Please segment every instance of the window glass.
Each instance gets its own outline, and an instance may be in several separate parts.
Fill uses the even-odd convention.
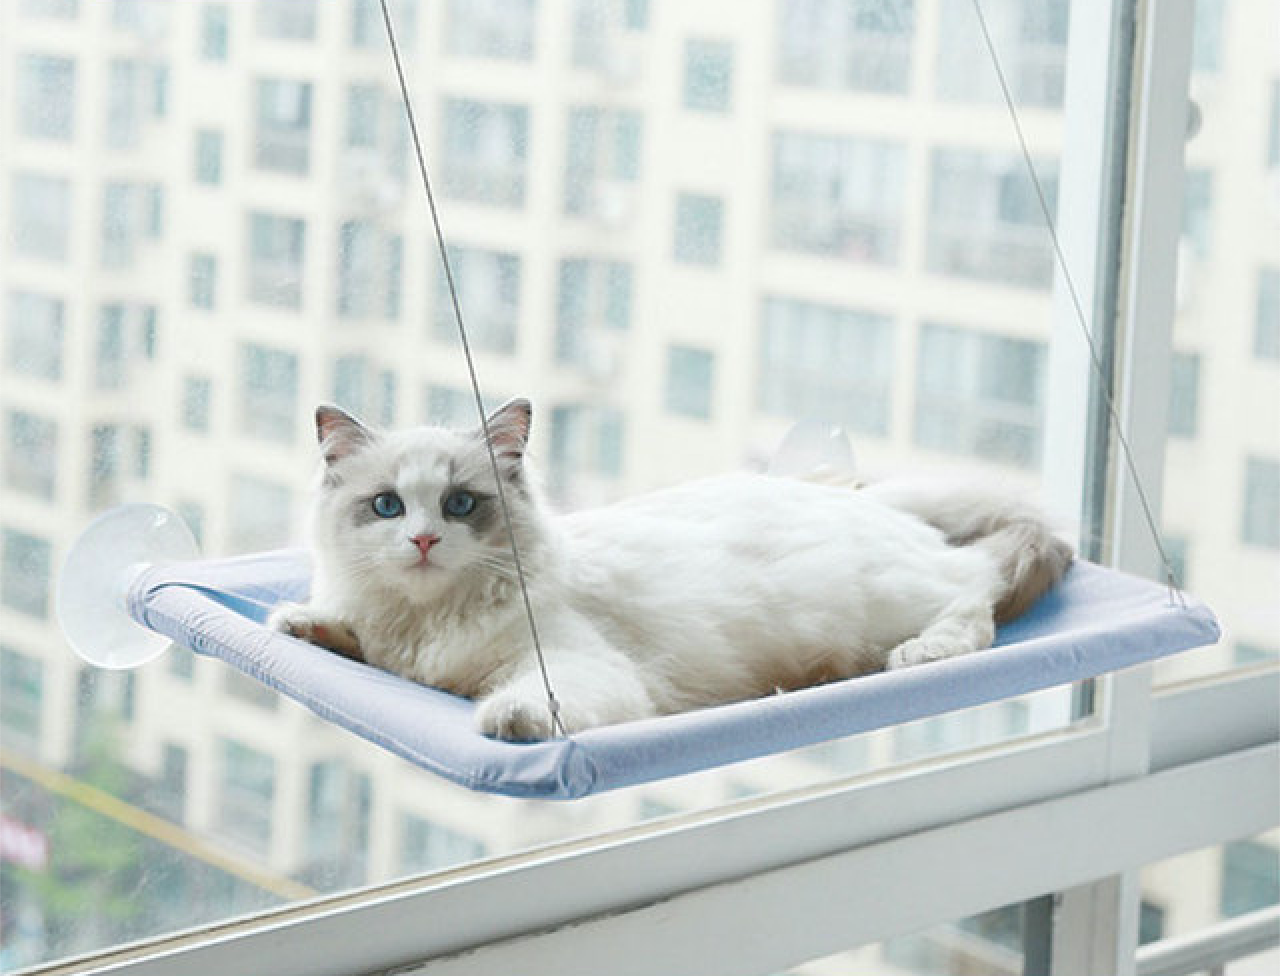
[[[304,219],[289,216],[254,212],[249,215],[249,267],[248,297],[253,301],[266,305],[296,308],[302,303],[306,226]]]
[[[7,428],[6,449],[4,463],[4,479],[8,488],[50,501],[54,500],[57,477],[58,443],[58,424],[51,418],[18,410],[11,410],[6,414]]]
[[[68,260],[70,243],[71,193],[70,181],[63,177],[42,173],[15,171],[11,179],[11,237],[15,254],[20,257],[47,262],[64,263]]]
[[[312,103],[312,86],[310,82],[281,79],[263,79],[256,84],[256,112],[257,126],[253,142],[255,166],[263,169],[295,174],[305,174],[309,169]]]
[[[13,291],[8,296],[8,318],[5,331],[5,347],[6,365],[14,374],[51,381],[60,380],[63,372],[64,320],[65,305],[62,300],[51,295],[24,291]]]
[[[517,207],[523,203],[525,196],[529,122],[528,108],[520,105],[450,98],[444,102],[444,127],[441,160],[444,188],[451,197],[494,205]]]
[[[683,107],[693,110],[718,113],[728,111],[731,101],[733,77],[733,46],[726,42],[699,40],[689,40],[685,46],[683,93]]]
[[[719,197],[696,194],[680,193],[676,199],[674,256],[678,263],[713,266],[720,263],[723,214],[723,202]]]
[[[75,75],[76,65],[72,59],[44,54],[26,54],[19,57],[18,67],[17,104],[20,108],[19,125],[22,134],[31,138],[70,142],[74,133],[74,109],[76,101]]]
[[[455,56],[505,60],[528,61],[533,57],[536,31],[537,0],[448,0],[446,38],[449,53]]]
[[[293,41],[307,41],[315,38],[317,26],[317,0],[256,0],[256,21],[258,34],[265,38]]]
[[[450,246],[449,253],[454,283],[471,340],[478,349],[496,353],[511,353],[515,347],[517,327],[520,315],[521,277],[520,255],[472,247]],[[458,335],[455,314],[445,273],[441,267],[436,274],[436,282],[432,336],[440,341],[454,342]]]
[[[710,419],[713,394],[714,354],[707,350],[674,345],[668,348],[668,359],[665,400],[667,409],[673,413],[700,419]]]
[[[887,2],[880,0],[784,0],[778,6],[777,76],[779,84],[874,93],[901,93],[907,91],[914,43],[915,1]]]
[[[214,130],[197,130],[195,137],[195,146],[194,177],[196,182],[216,186],[222,182],[223,158],[223,138],[221,132]]]

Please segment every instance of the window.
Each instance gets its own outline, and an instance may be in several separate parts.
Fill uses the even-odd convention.
[[[1182,232],[1197,257],[1203,260],[1210,254],[1212,245],[1211,233],[1212,225],[1213,176],[1209,170],[1189,167],[1185,175]]]
[[[455,284],[471,342],[478,350],[510,355],[515,350],[517,326],[520,313],[521,261],[518,255],[469,247],[449,246],[449,256]],[[436,275],[436,281],[432,335],[435,339],[453,341],[457,335],[455,315],[444,272],[440,270]]]
[[[930,271],[1034,288],[1047,288],[1052,280],[1053,259],[1042,212],[1020,156],[1012,153],[941,149],[932,152],[926,264]],[[1052,214],[1056,205],[1056,163],[1035,162]]]
[[[443,144],[442,164],[444,190],[453,198],[500,206],[523,206],[526,190],[529,129],[529,112],[525,106],[449,98],[444,101]]]
[[[199,433],[208,433],[210,426],[210,416],[212,392],[212,381],[206,376],[185,376],[183,382],[181,409],[183,426],[188,430]]]
[[[155,792],[155,802],[163,817],[175,823],[183,823],[186,818],[188,783],[189,753],[186,749],[172,743],[165,743],[163,747],[161,769]]]
[[[25,615],[42,618],[47,617],[52,547],[48,540],[16,529],[5,527],[0,532],[0,604]]]
[[[480,423],[473,393],[467,389],[448,387],[433,384],[428,387],[426,393],[426,419],[428,424],[462,430],[477,429]],[[505,402],[507,397],[490,394],[481,401],[487,414]]]
[[[207,253],[194,253],[189,256],[188,275],[188,302],[193,307],[212,311],[216,307],[217,297],[217,257]]]
[[[565,212],[574,215],[592,215],[607,221],[618,221],[629,215],[631,210],[631,195],[629,186],[639,178],[642,129],[642,117],[636,111],[593,107],[572,107],[569,111],[567,156],[565,179]]]
[[[280,79],[258,80],[256,87],[256,125],[253,144],[255,166],[261,169],[304,176],[309,170],[312,103],[312,83]]]
[[[1013,98],[1019,106],[1056,108],[1063,103],[1069,6],[1065,0],[988,0],[983,6],[994,45],[998,51]],[[940,17],[939,34],[947,41],[938,45],[935,93],[938,100],[997,104],[1002,97],[972,8],[963,4],[944,3],[938,6]]]
[[[222,182],[223,139],[221,131],[201,129],[195,133],[194,179],[198,183],[215,186]]]
[[[957,453],[1029,467],[1039,461],[1045,356],[1045,348],[1042,342],[1007,338],[944,325],[924,324],[920,333],[914,436],[919,445],[949,453]]]
[[[571,497],[570,481],[576,478],[585,478],[586,484],[577,490],[582,492],[584,501],[593,494],[592,479],[617,479],[622,475],[624,455],[624,437],[625,421],[621,411],[612,407],[583,404],[555,406],[551,411],[549,463],[552,491],[563,500]]]
[[[560,261],[558,280],[555,352],[557,362],[579,365],[604,378],[610,378],[621,365],[620,351],[617,347],[617,334],[626,331],[630,326],[633,288],[632,267],[627,263],[596,259],[571,258]]]
[[[101,256],[103,267],[113,269],[129,267],[137,261],[139,244],[157,240],[163,235],[164,207],[164,188],[157,184],[145,184],[110,182],[104,187]]]
[[[75,19],[79,12],[79,0],[22,0],[22,11],[24,15],[34,18],[63,19]]]
[[[1222,850],[1222,876],[1220,894],[1220,910],[1224,918],[1231,918],[1274,905],[1280,900],[1280,852],[1271,844],[1255,840],[1244,840],[1227,843]]]
[[[397,389],[397,379],[394,370],[376,370],[365,355],[348,355],[336,359],[333,370],[333,399],[336,404],[351,413],[382,427],[389,427],[394,424]]]
[[[1267,165],[1274,170],[1280,166],[1280,80],[1272,82],[1270,89],[1270,108],[1266,157]]]
[[[279,699],[278,693],[261,682],[233,668],[222,668],[220,672],[223,678],[223,689],[228,697],[251,705],[258,708],[271,709],[277,706]]]
[[[325,879],[326,886],[340,885],[344,887],[362,884],[365,880],[369,852],[372,787],[369,775],[350,768],[340,760],[312,764],[308,780],[306,840],[306,866],[303,871],[304,878]]]
[[[889,432],[891,383],[893,370],[893,326],[886,316],[787,298],[769,297],[764,300],[759,350],[758,404],[762,412],[791,420],[814,419],[841,425],[852,431],[881,436]]]
[[[453,56],[525,61],[533,60],[534,52],[537,8],[534,0],[448,0],[446,37],[449,53]]]
[[[1248,457],[1246,461],[1241,540],[1248,545],[1280,550],[1280,461],[1266,458]]]
[[[635,80],[641,70],[642,60],[638,44],[640,33],[648,27],[648,0],[574,0],[572,11],[572,36],[571,61],[574,66],[595,69],[611,79],[625,83]]]
[[[140,64],[132,60],[113,59],[108,66],[107,115],[105,130],[106,145],[112,149],[126,149],[136,147],[141,139],[141,122],[142,100]]]
[[[915,9],[914,0],[785,0],[779,6],[776,65],[779,83],[790,85],[879,93],[905,93],[910,75]]]
[[[230,17],[229,6],[225,3],[204,3],[200,9],[200,55],[205,61],[225,62],[228,58],[229,49]]]
[[[295,435],[295,414],[298,390],[298,359],[292,352],[253,344],[243,344],[240,355],[242,384],[239,405],[239,429],[248,435],[291,445]]]
[[[41,661],[4,645],[0,650],[0,723],[3,727],[6,747],[12,746],[33,754],[38,752],[41,740],[43,697],[43,666]]]
[[[713,266],[720,264],[723,211],[723,201],[720,197],[682,193],[676,198],[674,257],[678,263]]]
[[[1169,567],[1178,585],[1182,587],[1188,587],[1192,585],[1188,572],[1190,553],[1190,542],[1186,536],[1173,535],[1165,531],[1163,541],[1164,549],[1169,561]]]
[[[262,213],[251,213],[249,217],[249,299],[263,304],[296,309],[301,306],[306,225],[302,219]]]
[[[23,257],[50,262],[65,263],[69,255],[71,191],[69,181],[64,178],[39,173],[18,171],[14,174],[11,186],[11,201],[12,239],[15,253]]]
[[[770,227],[771,244],[782,250],[808,252],[849,260],[889,264],[898,261],[906,163],[904,148],[893,143],[852,137],[783,132],[774,135]]]
[[[708,350],[676,345],[668,346],[665,404],[668,412],[699,419],[709,419],[711,415],[713,390],[714,354]]]
[[[684,58],[683,106],[689,110],[717,113],[729,112],[731,106],[733,71],[733,45],[728,42],[701,40],[690,40],[685,43]]]
[[[174,506],[175,513],[189,526],[198,545],[203,547],[205,539],[205,516],[204,507],[199,503],[189,500],[178,500]],[[181,665],[175,670],[185,670]],[[194,669],[190,668],[192,674]]]
[[[93,427],[90,433],[90,456],[89,460],[88,495],[89,508],[95,511],[107,508],[121,501],[123,462],[123,451],[121,431],[118,425],[105,424]]]
[[[5,331],[6,363],[10,370],[27,377],[56,381],[62,378],[64,331],[64,302],[50,295],[23,291],[13,291],[8,296],[9,317]]]
[[[1194,72],[1215,73],[1220,70],[1221,65],[1223,41],[1223,19],[1225,0],[1195,0],[1193,5],[1194,13],[1194,25],[1192,39],[1192,67]]]
[[[1280,360],[1280,268],[1265,268],[1258,271],[1255,323],[1253,349],[1255,355],[1261,359],[1276,361]]]
[[[41,54],[25,54],[18,57],[18,79],[16,104],[19,110],[19,131],[29,138],[67,142],[74,138],[74,121],[76,90],[75,82],[76,66],[73,59]]]
[[[53,502],[57,483],[58,441],[58,425],[55,420],[21,410],[11,410],[6,413],[7,441],[4,462],[5,484],[11,489]]]
[[[352,319],[387,318],[399,318],[403,252],[403,238],[398,234],[389,234],[367,219],[344,222],[339,229],[337,310],[340,317]]]
[[[279,40],[299,41],[314,39],[316,35],[317,13],[316,0],[257,0],[256,11],[257,32],[261,37]]]
[[[120,303],[101,306],[95,355],[95,387],[100,390],[114,390],[125,387],[127,380],[126,310]]]
[[[252,552],[284,547],[289,543],[291,536],[291,493],[287,486],[245,475],[237,474],[232,477],[227,505],[228,521],[227,547],[230,552]]]
[[[482,842],[455,829],[417,815],[405,813],[401,817],[400,868],[406,873],[415,873],[445,867],[479,858],[484,855],[485,849]]]
[[[357,48],[372,48],[385,44],[385,30],[378,0],[351,0],[351,43]],[[412,45],[416,33],[418,0],[390,0],[389,6],[396,30],[397,39],[402,48]]]
[[[1173,356],[1170,392],[1169,432],[1173,437],[1194,438],[1197,434],[1197,425],[1199,394],[1200,360],[1199,355],[1175,352]]]
[[[272,757],[233,740],[223,739],[220,743],[220,778],[217,794],[217,827],[222,833],[252,854],[265,855],[269,849],[272,835],[272,808],[275,797],[275,762]]]

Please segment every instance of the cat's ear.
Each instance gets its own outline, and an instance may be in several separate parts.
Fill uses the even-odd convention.
[[[531,427],[532,409],[531,402],[523,398],[517,398],[509,401],[491,414],[486,421],[490,442],[497,456],[501,459],[518,461],[522,460],[527,445]]]
[[[315,416],[317,439],[327,463],[332,464],[349,456],[375,440],[375,435],[352,416],[334,406],[322,405],[316,408]]]

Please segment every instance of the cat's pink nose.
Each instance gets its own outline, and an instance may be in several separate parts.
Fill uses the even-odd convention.
[[[425,558],[428,554],[431,547],[440,541],[440,537],[433,534],[422,534],[411,537],[411,540],[418,548],[422,557]]]

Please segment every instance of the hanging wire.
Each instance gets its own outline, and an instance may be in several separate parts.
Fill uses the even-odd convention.
[[[1161,560],[1171,604],[1175,601],[1185,607],[1185,600],[1158,527],[1111,390],[1111,384],[1104,368],[1075,284],[1067,263],[1047,196],[1036,171],[1012,93],[987,24],[980,0],[971,0],[985,46],[995,73],[1049,236],[1057,265],[1065,285],[1082,335],[1086,343],[1092,364],[1099,381],[1099,389],[1139,502],[1144,518]]]
[[[540,641],[517,541],[485,409],[467,331],[464,322],[452,269],[415,116],[394,27],[387,0],[379,0],[382,14],[422,181],[468,372],[472,390],[497,489],[497,495],[502,513],[533,645],[547,698],[553,729],[561,738],[567,735],[560,714],[560,704],[554,693]]]

